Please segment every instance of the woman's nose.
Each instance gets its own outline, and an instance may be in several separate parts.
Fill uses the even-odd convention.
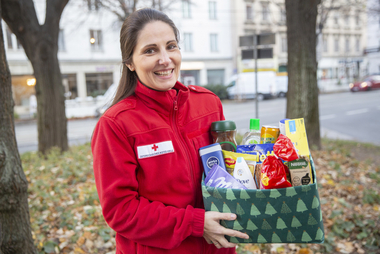
[[[163,65],[167,65],[171,63],[171,60],[169,55],[167,51],[165,50],[161,51],[162,53],[160,55],[159,64]]]

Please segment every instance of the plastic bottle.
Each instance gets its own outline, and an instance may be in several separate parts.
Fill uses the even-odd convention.
[[[243,157],[238,157],[236,161],[236,162],[233,174],[234,178],[238,181],[248,189],[257,189],[257,187],[254,180],[251,172],[246,162]]]
[[[250,119],[250,131],[245,133],[242,140],[241,145],[258,144],[260,144],[261,133],[260,128],[260,119]]]

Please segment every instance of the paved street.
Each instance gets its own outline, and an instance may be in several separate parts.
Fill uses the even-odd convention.
[[[321,135],[326,137],[350,140],[355,140],[380,145],[380,91],[371,91],[371,92],[324,94],[319,96],[321,129]],[[226,119],[235,121],[239,132],[244,133],[249,127],[249,118],[255,118],[255,101],[238,102],[226,101],[223,105]],[[259,102],[259,116],[262,125],[278,125],[278,120],[285,118],[286,104],[286,99],[281,98],[277,99],[267,100]],[[84,120],[73,120],[68,122],[68,135],[70,145],[78,144],[90,141],[91,134],[98,119],[86,119]],[[20,153],[37,150],[37,127],[35,123],[24,123],[22,124],[16,124],[16,136]]]

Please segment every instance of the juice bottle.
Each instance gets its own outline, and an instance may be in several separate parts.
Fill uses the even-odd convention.
[[[260,119],[250,119],[250,131],[246,132],[243,137],[241,144],[242,145],[256,144],[260,144],[261,133],[260,128]]]

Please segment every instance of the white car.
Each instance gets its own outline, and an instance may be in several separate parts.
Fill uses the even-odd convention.
[[[101,105],[95,109],[95,117],[100,117],[111,105],[116,93],[117,87],[117,85],[113,84],[108,88],[108,89],[103,96],[100,97],[101,99],[99,103],[97,103]]]

